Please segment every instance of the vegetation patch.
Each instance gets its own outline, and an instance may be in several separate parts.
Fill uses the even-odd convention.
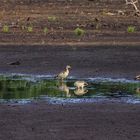
[[[32,26],[28,26],[27,29],[27,30],[29,33],[33,32],[33,27]]]
[[[74,32],[76,36],[83,36],[85,34],[85,30],[82,29],[78,27],[78,28],[75,29]]]
[[[127,28],[127,32],[130,33],[134,33],[136,31],[136,27],[134,26],[130,26]]]
[[[46,35],[48,32],[49,31],[47,27],[46,26],[43,30],[44,34]]]
[[[8,25],[4,25],[2,28],[2,32],[7,33],[9,32],[9,26]]]
[[[56,16],[48,16],[48,20],[49,22],[53,22],[56,21],[57,17],[56,19]]]

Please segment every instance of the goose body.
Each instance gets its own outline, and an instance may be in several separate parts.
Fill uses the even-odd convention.
[[[67,65],[64,71],[60,72],[56,77],[57,79],[61,79],[62,80],[68,77],[69,73],[69,68],[70,70],[71,66]]]
[[[139,75],[135,77],[136,80],[140,80],[140,75]]]
[[[84,81],[76,81],[74,84],[74,86],[77,86],[75,87],[79,89],[82,88],[83,90],[84,87],[88,85],[89,84]]]

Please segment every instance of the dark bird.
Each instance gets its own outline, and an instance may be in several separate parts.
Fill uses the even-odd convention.
[[[16,62],[11,62],[7,64],[9,65],[20,65],[21,64],[20,61],[14,61]]]

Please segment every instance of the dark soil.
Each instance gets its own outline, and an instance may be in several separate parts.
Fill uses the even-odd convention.
[[[67,105],[50,105],[46,103],[35,103],[37,104],[32,104],[20,106],[12,105],[0,105],[0,139],[3,140],[62,140],[119,140],[139,140],[140,136],[140,124],[139,120],[140,112],[140,105],[118,104],[89,104]]]
[[[0,44],[47,44],[52,43],[62,44],[70,43],[75,44],[80,42],[81,44],[84,43],[99,44],[97,45],[107,44],[111,45],[120,44],[134,45],[139,44],[140,36],[140,18],[134,15],[134,8],[130,5],[126,5],[124,0],[103,0],[105,1],[99,0],[21,0],[23,1],[17,0],[6,0],[1,2],[0,9],[1,10],[0,17],[0,28],[1,26],[0,35]],[[86,31],[85,36],[79,37],[74,34],[74,31],[78,27]],[[129,33],[127,31],[128,26],[135,26],[136,31]],[[10,29],[7,33],[3,32],[1,28],[5,25],[8,25]],[[33,27],[33,31],[29,33],[26,29],[30,26]],[[48,28],[48,32],[45,36],[44,31],[45,26]],[[119,14],[119,10],[123,11],[123,15]]]
[[[83,47],[69,46],[0,46],[0,72],[3,73],[17,73],[40,74],[50,74],[55,75],[59,72],[64,69],[66,65],[70,65],[72,66],[72,70],[71,71],[70,76],[83,77],[97,77],[95,76],[103,77],[122,78],[126,78],[133,79],[136,75],[140,74],[140,47],[138,46],[129,47],[125,46],[115,46],[117,47],[109,46],[100,46],[95,47],[87,46]],[[18,61],[18,65],[11,65],[11,63],[17,63]]]

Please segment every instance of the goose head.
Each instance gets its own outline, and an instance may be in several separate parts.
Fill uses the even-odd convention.
[[[67,64],[66,69],[71,69],[71,67],[72,66],[68,65]]]

